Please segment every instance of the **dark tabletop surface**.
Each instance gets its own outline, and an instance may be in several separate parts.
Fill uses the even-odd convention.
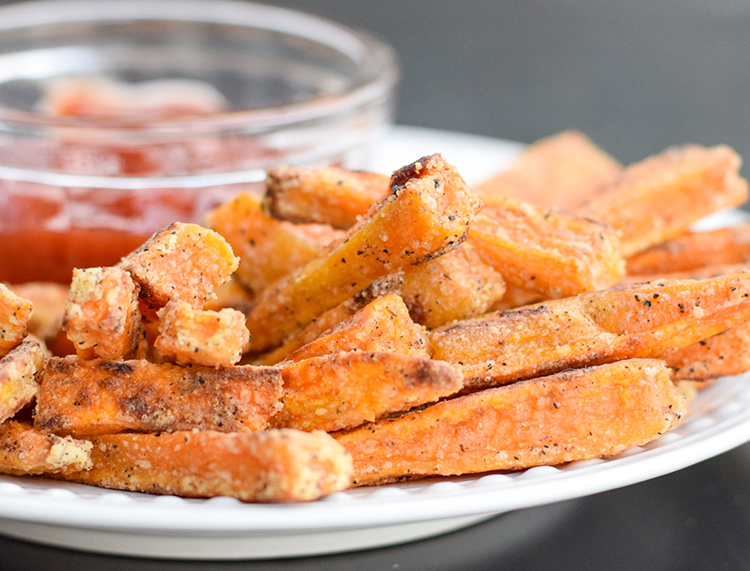
[[[394,45],[400,54],[403,71],[397,114],[398,123],[454,130],[529,142],[567,128],[579,128],[622,162],[635,161],[675,143],[732,144],[744,157],[750,154],[750,4],[741,0],[638,0],[623,2],[584,0],[378,0],[354,2],[335,0],[282,0],[276,4],[307,10],[373,32]],[[205,563],[128,559],[63,550],[0,537],[0,570],[138,571],[267,569],[272,570],[492,570],[721,570],[750,569],[750,444],[689,468],[647,482],[577,500],[507,514],[459,532],[411,544],[356,553],[286,561]]]

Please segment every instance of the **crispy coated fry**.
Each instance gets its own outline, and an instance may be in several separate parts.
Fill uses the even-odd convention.
[[[391,182],[392,193],[369,211],[368,215],[346,233],[345,238],[330,247],[326,255],[316,259],[262,293],[248,316],[248,327],[252,336],[250,348],[258,352],[279,345],[289,333],[308,324],[325,311],[337,305],[378,278],[422,261],[436,257],[457,247],[465,238],[470,224],[481,205],[454,168],[443,161],[439,154],[422,159],[394,173]]]
[[[249,192],[243,192],[208,215],[208,224],[226,239],[240,259],[239,266],[234,276],[249,292],[256,295],[278,280],[322,254],[326,245],[341,235],[328,226],[308,224],[303,226],[273,219],[262,212],[259,197]]]
[[[37,379],[43,370],[45,362],[49,355],[43,345],[35,337],[28,336],[21,343],[0,360],[0,423],[11,417],[25,406],[31,402],[36,395],[38,386]]]
[[[583,134],[577,131],[566,131],[538,141],[525,149],[509,168],[500,172],[477,185],[473,188],[484,202],[491,205],[494,199],[504,197],[525,201],[540,209],[560,208],[574,211],[604,186],[616,180],[623,168],[617,161],[595,145]]]
[[[750,262],[750,222],[743,222],[734,226],[699,232],[691,232],[657,245],[628,259],[627,264],[627,274],[658,275],[691,270],[711,265],[726,264],[742,264]]]
[[[169,434],[123,434],[105,435],[93,438],[92,469],[67,475],[66,479],[108,488],[192,497],[233,496],[243,501],[268,502],[308,501],[349,487],[352,473],[351,456],[325,432],[308,433],[289,430],[271,430],[258,432],[229,434],[211,431],[192,432],[188,431]]]
[[[0,473],[19,475],[48,474],[63,474],[87,469],[91,467],[90,455],[92,447],[91,442],[44,433],[36,429],[31,424],[9,421],[0,425]]]
[[[503,384],[520,379],[549,374],[569,368],[593,365],[633,357],[656,357],[668,349],[686,346],[717,334],[750,318],[750,274],[735,274],[706,280],[659,281],[584,294],[495,314],[482,319],[444,327],[428,334],[434,351],[433,357],[460,365],[466,387],[473,389]]]
[[[30,301],[34,307],[27,326],[28,332],[33,334],[43,341],[47,342],[59,335],[62,329],[63,314],[69,291],[69,286],[50,282],[30,282],[21,284],[13,284],[8,286],[15,294]]]
[[[182,365],[229,366],[238,362],[242,358],[243,350],[249,339],[249,333],[245,325],[245,314],[232,309],[224,309],[217,311],[194,310],[187,302],[172,300],[159,311],[159,333],[154,344],[162,356],[171,359]]]
[[[276,412],[281,394],[280,372],[277,368],[245,366],[221,368],[205,367],[180,367],[166,363],[156,364],[145,361],[112,361],[102,360],[82,361],[74,357],[50,359],[47,363],[37,396],[35,427],[46,431],[80,436],[113,433],[126,430],[141,431],[173,431],[194,429],[228,431],[260,430],[268,426],[269,417]]]
[[[379,278],[372,282],[369,286],[335,307],[325,312],[308,325],[289,335],[281,346],[257,359],[255,364],[264,365],[274,365],[283,361],[300,348],[316,340],[325,332],[354,315],[372,301],[381,296],[400,291],[402,284],[402,274],[398,273]]]
[[[662,362],[654,360],[627,360],[607,365],[569,371],[447,400],[391,420],[384,420],[335,436],[354,457],[354,485],[369,485],[411,477],[466,474],[497,470],[513,470],[614,455],[628,448],[651,441],[677,425],[684,410],[684,396],[670,381],[669,370]]]
[[[477,251],[483,261],[501,273],[507,283],[516,287],[542,293],[547,300],[610,287],[615,284],[624,273],[624,261],[621,255],[616,233],[601,223],[559,212],[543,211],[518,201],[497,198],[491,206],[485,206],[472,225],[468,241]]]
[[[706,148],[696,146],[669,148],[660,154],[628,167],[620,179],[579,209],[580,214],[605,222],[621,232],[621,252],[627,258],[674,237],[683,234],[694,221],[717,210],[742,205],[748,198],[748,182],[738,174],[742,159],[730,148],[725,146]]]
[[[137,345],[141,329],[141,318],[138,306],[138,288],[134,283],[129,273],[122,269],[113,267],[74,269],[70,290],[63,317],[63,328],[81,358],[91,358],[122,359],[133,355]]]
[[[272,217],[299,223],[308,223],[313,222],[330,225],[342,229],[347,229],[356,223],[358,216],[364,215],[371,205],[383,199],[389,192],[389,176],[370,172],[354,172],[334,167],[312,169],[294,166],[283,166],[267,170],[266,191],[263,200],[263,208]]]
[[[401,295],[405,302],[414,321],[425,326],[429,329],[435,328],[451,321],[473,317],[486,313],[493,305],[501,299],[505,291],[505,283],[501,275],[491,267],[484,263],[470,244],[463,244],[461,247],[447,254],[408,269],[404,273],[404,283],[401,289]]]
[[[429,358],[431,351],[423,328],[412,321],[407,308],[400,296],[394,293],[390,293],[375,299],[352,316],[322,333],[318,338],[297,350],[288,357],[287,361],[297,361],[334,353],[352,351],[373,351],[392,352],[421,357]]]
[[[744,322],[724,332],[680,349],[669,349],[660,356],[673,370],[673,377],[674,381],[689,380],[695,380],[704,381],[720,377],[740,374],[750,370],[750,322]]]
[[[21,297],[13,292],[4,284],[0,282],[0,358],[4,356],[21,342],[27,332],[27,326],[31,316],[32,310],[32,303],[28,300]]]
[[[231,248],[224,238],[216,232],[197,225],[176,222],[156,233],[142,246],[122,259],[119,266],[129,272],[141,287],[141,296],[146,299],[156,308],[164,306],[171,298],[189,302],[195,309],[201,309],[206,301],[212,298],[214,289],[228,280],[229,276],[237,269],[239,261],[234,255]]]
[[[284,366],[282,372],[284,387],[283,407],[271,422],[276,428],[321,429],[330,431],[353,427],[378,418],[388,413],[406,410],[455,393],[461,388],[461,377],[455,369],[446,363],[429,359],[398,354],[354,351],[317,357]]]

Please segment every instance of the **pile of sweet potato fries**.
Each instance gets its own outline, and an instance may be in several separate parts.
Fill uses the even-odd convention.
[[[111,488],[194,497],[228,495],[254,502],[306,501],[348,488],[417,478],[513,470],[611,456],[659,437],[679,423],[692,394],[716,378],[749,370],[750,304],[750,224],[709,231],[690,231],[696,221],[719,210],[742,205],[749,198],[738,155],[728,147],[679,146],[625,168],[578,132],[564,132],[529,146],[510,167],[470,189],[456,169],[438,155],[424,157],[388,176],[332,168],[279,167],[268,171],[265,195],[243,193],[210,213],[204,226],[175,222],[112,267],[75,269],[69,288],[50,284],[0,284],[0,473],[40,475]]]

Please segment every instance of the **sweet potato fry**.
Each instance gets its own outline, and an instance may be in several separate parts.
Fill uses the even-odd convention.
[[[603,222],[620,231],[622,255],[628,258],[657,244],[683,234],[693,222],[718,210],[743,204],[748,198],[748,182],[739,175],[741,159],[731,148],[723,146],[708,148],[694,146],[669,148],[662,153],[626,168],[620,179],[579,209],[578,213]]]
[[[120,359],[132,356],[136,348],[141,330],[141,318],[138,305],[138,290],[129,273],[122,269],[114,267],[99,267],[101,268],[74,269],[70,290],[64,312],[63,328],[81,358],[93,358]]]
[[[389,193],[389,177],[383,174],[368,172],[354,172],[335,167],[317,168],[308,168],[293,166],[283,166],[267,170],[266,189],[263,199],[263,208],[271,217],[298,223],[308,223],[313,222],[332,225],[336,228],[347,229],[356,223],[358,217],[365,214],[371,205],[383,199]]]
[[[32,302],[33,311],[27,324],[28,332],[33,334],[41,340],[47,342],[57,337],[62,330],[62,323],[65,306],[70,288],[66,285],[49,282],[30,282],[19,284],[11,284],[7,286],[17,295]]]
[[[299,361],[333,353],[353,351],[374,351],[389,352],[428,358],[431,352],[428,341],[423,328],[412,321],[407,308],[400,296],[394,293],[390,293],[373,300],[354,315],[332,327],[316,339],[289,355],[287,361]]]
[[[658,360],[627,360],[607,365],[569,371],[447,400],[397,418],[371,424],[334,436],[354,457],[354,485],[369,485],[413,477],[475,473],[497,470],[516,470],[541,465],[550,465],[614,455],[628,448],[649,442],[677,425],[684,410],[684,396],[670,381],[668,368]]]
[[[216,232],[197,225],[176,222],[156,233],[142,246],[122,259],[119,266],[129,272],[141,288],[141,297],[147,299],[154,308],[163,307],[171,298],[189,302],[195,309],[201,309],[206,301],[212,298],[214,289],[228,280],[231,274],[237,269],[239,261],[224,238]]]
[[[45,433],[35,429],[31,424],[9,421],[0,425],[0,473],[19,475],[62,474],[90,469],[92,444],[87,441]]]
[[[690,232],[659,244],[634,256],[627,260],[627,274],[652,275],[666,274],[691,270],[711,265],[726,264],[745,264],[750,262],[750,222],[744,222],[733,226],[698,232]]]
[[[601,223],[560,212],[538,210],[528,204],[514,200],[497,198],[492,205],[486,206],[473,223],[467,242],[476,249],[481,259],[500,273],[507,283],[518,288],[542,293],[547,300],[613,286],[624,273],[624,261],[621,255],[616,233]]]
[[[19,296],[12,291],[4,284],[0,282],[0,359],[4,356],[21,342],[27,332],[27,328],[32,312],[32,303],[28,300]]]
[[[659,273],[652,275],[627,275],[621,279],[619,285],[626,285],[642,283],[664,279],[665,280],[706,279],[745,272],[750,272],[750,263],[744,263],[742,264],[725,264],[709,265],[689,270],[678,271],[669,273]]]
[[[335,307],[323,313],[307,326],[299,329],[288,336],[282,345],[256,359],[254,364],[263,365],[274,365],[288,359],[290,355],[302,347],[316,340],[327,331],[354,315],[372,301],[381,296],[400,291],[403,282],[402,273],[388,275],[375,280],[367,287]]]
[[[319,429],[330,431],[353,427],[378,418],[386,414],[405,410],[430,402],[457,392],[461,387],[461,377],[455,369],[446,363],[429,359],[398,354],[354,351],[321,356],[286,365],[281,369],[284,386],[283,407],[270,422],[277,428]]]
[[[232,200],[217,208],[208,215],[207,221],[209,225],[226,239],[240,259],[239,266],[234,276],[251,294],[256,295],[278,280],[322,254],[326,246],[341,234],[327,226],[313,224],[297,225],[273,219],[261,211],[260,197],[247,191],[239,194]]]
[[[332,438],[322,431],[311,433],[288,430],[269,430],[258,432],[229,434],[211,431],[187,431],[168,434],[124,434],[104,435],[93,438],[92,465],[90,470],[64,475],[68,480],[110,488],[159,494],[175,494],[186,497],[232,496],[247,502],[281,502],[314,500],[350,486],[352,470],[351,456]]]
[[[50,359],[47,363],[37,396],[35,427],[45,431],[82,436],[112,433],[128,430],[145,432],[189,430],[195,428],[202,430],[235,431],[259,430],[267,427],[270,416],[276,412],[281,394],[280,372],[277,368],[245,366],[219,368],[207,367],[180,367],[166,363],[158,364],[141,361],[80,360],[74,357]]]
[[[617,161],[595,145],[583,134],[577,131],[566,131],[538,141],[526,148],[510,167],[475,185],[474,189],[483,201],[491,205],[496,198],[505,197],[526,202],[540,209],[559,208],[573,212],[584,202],[590,199],[602,187],[616,180],[622,172],[622,167]]]
[[[470,224],[481,205],[454,168],[443,161],[439,154],[421,159],[397,171],[391,179],[391,194],[371,209],[366,217],[348,231],[342,240],[330,246],[326,255],[316,259],[262,292],[248,317],[248,328],[252,335],[250,350],[261,351],[279,345],[289,333],[308,324],[319,315],[340,303],[378,278],[422,261],[436,257],[457,247],[465,238]]]
[[[25,406],[31,402],[36,395],[38,387],[37,380],[44,368],[45,362],[49,355],[43,345],[35,338],[27,335],[27,338],[0,360],[0,423],[10,418]]]
[[[172,360],[181,365],[229,366],[235,364],[242,358],[243,350],[249,339],[249,333],[245,325],[245,314],[232,309],[224,309],[217,311],[195,310],[186,302],[172,300],[159,311],[159,333],[154,344],[162,357]]]
[[[405,270],[401,296],[409,309],[409,313],[414,321],[430,329],[438,327],[451,321],[474,317],[485,313],[502,298],[505,291],[505,283],[501,275],[488,265],[484,263],[471,245],[465,243],[459,248],[447,254]]]
[[[750,274],[735,274],[706,280],[658,281],[589,293],[494,314],[483,319],[447,326],[429,333],[434,358],[458,364],[468,390],[504,384],[520,379],[549,374],[569,368],[599,364],[632,357],[657,357],[669,349],[683,347],[715,335],[750,318]]]
[[[665,352],[660,356],[673,370],[673,380],[678,381],[684,380],[705,381],[724,376],[735,375],[750,371],[750,322],[745,322],[721,333],[680,349],[672,349]]]

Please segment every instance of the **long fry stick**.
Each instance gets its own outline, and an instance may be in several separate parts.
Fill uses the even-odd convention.
[[[354,456],[354,485],[369,485],[413,477],[436,475],[454,475],[500,470],[513,470],[614,455],[630,447],[643,444],[658,437],[676,425],[684,409],[684,397],[669,379],[669,370],[662,362],[654,360],[629,360],[591,368],[570,371],[447,400],[391,420],[385,420],[336,435],[337,440]]]

